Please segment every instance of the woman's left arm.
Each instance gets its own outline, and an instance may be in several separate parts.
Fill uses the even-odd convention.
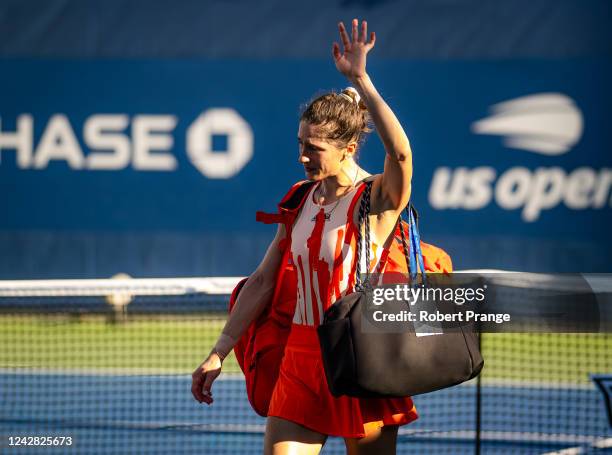
[[[407,136],[395,114],[377,91],[366,71],[366,55],[373,47],[375,43],[375,34],[371,32],[369,41],[367,41],[367,21],[362,21],[360,34],[358,20],[354,19],[352,23],[352,42],[349,38],[343,24],[339,23],[339,29],[345,53],[340,52],[339,44],[334,43],[333,52],[337,69],[346,76],[358,92],[367,108],[386,151],[386,156],[383,173],[378,184],[373,187],[372,203],[376,204],[379,212],[390,211],[401,211],[410,200],[412,171],[412,157],[410,144]]]

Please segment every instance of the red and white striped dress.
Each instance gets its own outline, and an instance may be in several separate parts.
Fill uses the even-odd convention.
[[[291,333],[285,351],[278,380],[272,396],[268,415],[284,418],[324,434],[346,437],[364,437],[370,427],[405,424],[418,418],[412,401],[409,397],[393,399],[360,399],[343,396],[339,398],[333,397],[329,391],[324,373],[316,328],[322,322],[324,313],[336,300],[353,291],[355,273],[356,227],[353,221],[353,213],[363,187],[357,187],[347,193],[337,202],[320,207],[312,198],[319,185],[315,185],[310,191],[292,230],[291,239],[291,258],[297,271],[297,300]],[[383,271],[386,254],[372,234],[371,239],[372,244],[370,270]],[[365,270],[365,254],[363,254],[361,270]]]

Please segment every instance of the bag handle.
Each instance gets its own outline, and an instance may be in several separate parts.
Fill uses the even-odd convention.
[[[370,254],[370,224],[369,220],[370,206],[370,197],[372,181],[366,181],[360,206],[358,219],[357,232],[357,242],[355,290],[361,291],[366,287],[370,286],[369,280]],[[361,272],[362,238],[361,228],[365,221],[365,231],[366,277],[362,283],[361,279]]]
[[[355,288],[358,292],[369,286],[370,273],[369,269],[370,265],[370,223],[369,219],[370,207],[370,199],[372,180],[364,182],[365,186],[359,210],[357,236],[357,256]],[[424,286],[427,280],[420,242],[420,236],[418,230],[417,222],[418,214],[410,201],[405,209],[408,220],[410,248],[406,239],[402,224],[404,222],[401,212],[398,221],[404,255],[408,269],[411,282],[415,283],[418,277],[418,270],[420,269]],[[361,230],[365,223],[365,243],[366,267],[365,280],[361,280],[362,235]]]

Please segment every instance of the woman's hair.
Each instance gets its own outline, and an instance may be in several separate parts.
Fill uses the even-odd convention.
[[[357,142],[359,148],[363,143],[368,133],[372,131],[370,116],[365,106],[359,99],[359,95],[355,89],[350,87],[339,93],[331,92],[318,97],[308,103],[300,116],[300,120],[323,128],[325,139],[336,143],[340,146],[345,146],[352,141]]]

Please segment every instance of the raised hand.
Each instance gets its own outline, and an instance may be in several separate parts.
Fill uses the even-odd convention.
[[[371,32],[369,41],[367,41],[367,21],[362,21],[360,28],[358,19],[353,19],[352,24],[352,41],[348,36],[347,32],[342,21],[338,25],[339,31],[343,47],[343,52],[340,51],[340,45],[336,42],[333,43],[333,55],[337,69],[351,81],[362,77],[366,75],[366,55],[374,46],[376,38],[374,32]]]

